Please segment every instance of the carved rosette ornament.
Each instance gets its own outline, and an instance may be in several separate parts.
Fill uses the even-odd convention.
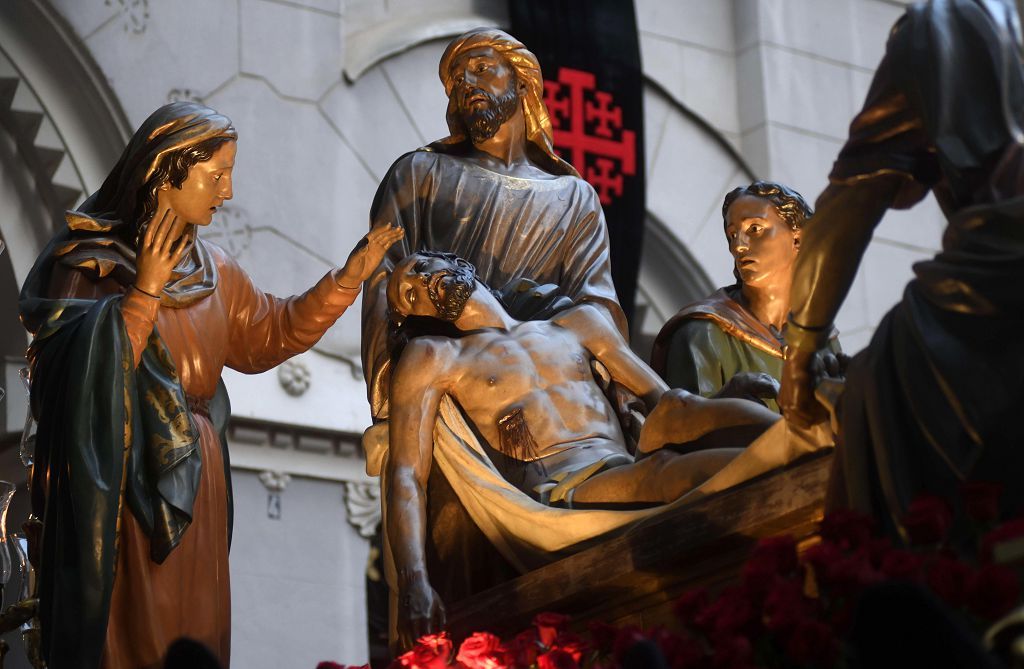
[[[200,95],[191,89],[185,88],[174,88],[169,91],[167,98],[167,102],[187,101],[202,103],[203,101]]]
[[[123,30],[135,34],[141,34],[145,32],[150,18],[149,7],[149,0],[105,0],[105,5],[116,9],[123,19]]]
[[[345,501],[347,512],[347,520],[359,533],[363,538],[371,538],[375,533],[381,521],[380,485],[376,481],[368,483],[345,481]]]
[[[267,511],[268,518],[275,520],[279,520],[282,514],[281,503],[281,494],[286,488],[291,479],[290,475],[283,472],[266,470],[260,473],[259,478],[260,482],[264,485],[268,492]]]
[[[311,370],[301,361],[293,359],[285,362],[278,367],[278,379],[281,386],[289,395],[297,397],[305,393],[309,388],[311,384]]]

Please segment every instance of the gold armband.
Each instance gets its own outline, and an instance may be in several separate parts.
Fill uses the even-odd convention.
[[[831,325],[816,327],[803,326],[796,322],[791,313],[787,319],[783,334],[784,341],[788,347],[810,351],[815,351],[826,347],[832,329]]]

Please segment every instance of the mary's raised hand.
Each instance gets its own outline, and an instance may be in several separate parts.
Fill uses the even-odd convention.
[[[404,229],[389,223],[379,223],[372,228],[369,233],[360,240],[350,254],[339,276],[338,281],[341,286],[349,288],[358,288],[375,270],[383,258],[386,251],[404,236]]]
[[[135,288],[154,297],[159,297],[173,270],[183,256],[188,244],[188,235],[182,234],[186,225],[183,219],[179,219],[169,208],[165,208],[150,221],[136,251],[136,273]]]

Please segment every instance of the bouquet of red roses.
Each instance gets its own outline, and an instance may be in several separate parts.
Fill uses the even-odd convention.
[[[910,547],[896,547],[889,538],[878,536],[869,517],[850,511],[829,512],[820,524],[820,534],[799,552],[796,540],[786,535],[759,540],[736,582],[713,595],[702,587],[684,592],[674,603],[675,626],[646,629],[593,622],[581,633],[570,632],[570,617],[555,613],[540,613],[529,628],[505,641],[486,631],[475,632],[456,648],[446,632],[422,637],[413,649],[395,659],[388,669],[615,669],[637,665],[628,655],[639,645],[653,647],[665,666],[674,669],[831,668],[845,665],[844,645],[860,599],[869,588],[889,581],[910,582],[933,593],[961,618],[962,626],[979,634],[1019,604],[1021,592],[1019,567],[1024,561],[1024,517],[997,524],[1000,488],[986,483],[968,483],[962,488],[962,516],[956,520],[957,549],[950,544],[955,515],[947,502],[935,496],[914,499],[901,523]],[[349,669],[324,662],[318,669]],[[965,557],[964,546],[973,547],[974,557]]]

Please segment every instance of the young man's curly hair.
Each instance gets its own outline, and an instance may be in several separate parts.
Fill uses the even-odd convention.
[[[735,188],[725,196],[722,207],[723,225],[728,226],[728,208],[740,197],[746,195],[762,198],[772,202],[778,214],[793,231],[801,229],[805,221],[813,215],[813,211],[801,195],[794,190],[782,184],[768,181],[755,181],[748,186]]]

